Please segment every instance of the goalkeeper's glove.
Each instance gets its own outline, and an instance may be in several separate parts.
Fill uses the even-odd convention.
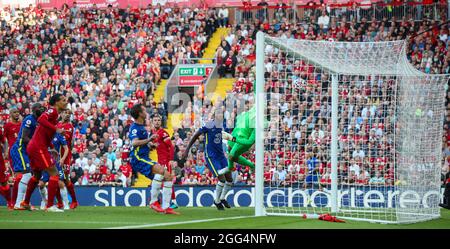
[[[224,131],[222,131],[222,138],[225,140],[229,140],[235,142],[236,140],[237,139],[230,134]]]

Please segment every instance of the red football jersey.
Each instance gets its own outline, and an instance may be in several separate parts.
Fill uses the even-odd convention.
[[[121,165],[119,168],[122,172],[127,178],[131,175],[132,170],[130,166],[128,164],[126,165]]]
[[[61,129],[65,130],[65,131],[64,135],[67,142],[68,150],[68,154],[65,160],[64,164],[70,166],[72,163],[72,143],[73,139],[74,129],[73,125],[69,122],[67,123],[58,123],[56,127]],[[65,151],[64,152],[64,147],[61,147],[61,155],[64,155]]]
[[[173,154],[173,146],[171,142],[169,134],[162,128],[158,130],[153,133],[159,136],[153,141],[157,143],[157,149],[156,147],[158,158],[158,163],[165,165],[166,164],[171,160],[173,160],[174,155]]]
[[[41,115],[38,120],[38,125],[32,138],[29,143],[28,147],[37,148],[42,148],[47,149],[48,147],[52,147],[52,141],[55,135],[56,131],[56,125],[58,122],[58,113],[56,109],[51,107]]]
[[[17,123],[9,122],[4,125],[4,135],[6,138],[7,139],[9,148],[11,148],[17,139],[19,131],[20,131],[21,123],[19,122]]]

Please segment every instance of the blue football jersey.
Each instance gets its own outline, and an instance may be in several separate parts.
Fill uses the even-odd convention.
[[[133,123],[130,127],[128,135],[129,139],[131,144],[133,140],[134,139],[138,138],[137,139],[141,140],[149,138],[149,134],[144,125]],[[139,157],[148,158],[149,156],[150,149],[148,145],[146,144],[147,145],[136,146],[138,147],[131,146],[130,155],[130,156],[135,157]]]
[[[224,152],[223,153],[222,138],[222,128],[217,126],[215,121],[213,120],[212,120],[208,122],[204,126],[200,128],[200,132],[204,134],[206,136],[205,139],[205,151],[207,156],[210,157],[222,156]]]
[[[54,139],[53,138],[52,143],[55,149],[59,154],[61,150],[60,150],[62,146],[67,145],[67,142],[63,134],[56,133]]]
[[[313,170],[316,169],[317,165],[319,164],[319,160],[317,158],[313,157],[311,159],[307,160],[307,163],[308,171],[310,174],[313,173]]]
[[[21,126],[17,139],[15,143],[20,147],[23,146],[23,130],[26,128],[30,130],[29,137],[31,139],[36,129],[38,123],[37,122],[36,118],[32,114],[28,114],[24,119],[21,124]]]

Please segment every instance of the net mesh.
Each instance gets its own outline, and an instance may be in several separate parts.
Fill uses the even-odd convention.
[[[265,35],[264,57],[257,55],[257,60],[264,60],[264,68],[257,71],[264,71],[264,90],[266,94],[265,115],[268,125],[256,131],[263,132],[264,150],[255,152],[264,154],[264,203],[266,213],[270,215],[288,215],[319,214],[331,212],[333,196],[337,199],[335,214],[345,218],[392,223],[411,222],[436,218],[439,214],[442,131],[445,97],[445,86],[448,81],[448,75],[427,75],[416,70],[407,61],[405,52],[406,41],[371,43],[349,43],[272,38]],[[332,134],[332,84],[337,85],[337,134]],[[331,146],[333,138],[337,140],[337,163],[332,169],[332,153]],[[337,173],[337,191],[332,191],[332,171],[335,166]]]

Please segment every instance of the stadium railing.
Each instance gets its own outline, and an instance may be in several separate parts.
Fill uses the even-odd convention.
[[[379,2],[370,4],[358,3],[350,3],[322,5],[314,3],[303,5],[286,6],[282,8],[275,6],[268,6],[266,10],[259,6],[243,7],[245,6],[235,7],[233,15],[236,24],[246,21],[251,21],[255,19],[266,20],[272,23],[274,19],[281,23],[285,19],[291,23],[292,21],[299,22],[311,21],[311,17],[316,17],[320,16],[323,9],[326,8],[331,12],[327,14],[331,17],[341,17],[345,16],[348,21],[355,19],[359,21],[363,18],[370,20],[374,17],[379,21],[385,18],[391,21],[394,16],[396,20],[409,20],[420,21],[425,19],[432,20],[441,20],[446,14],[450,16],[450,10],[447,2],[421,3],[423,2],[390,3]],[[283,15],[276,15],[277,12],[283,13]]]

